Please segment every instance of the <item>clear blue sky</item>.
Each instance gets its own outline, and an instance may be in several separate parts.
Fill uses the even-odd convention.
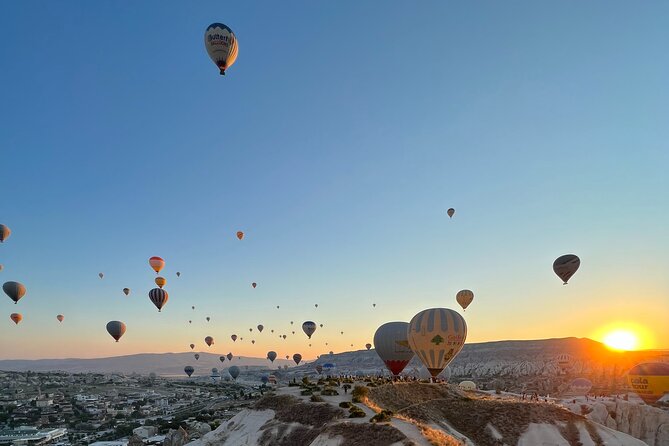
[[[362,348],[383,321],[410,319],[418,310],[434,306],[455,307],[454,293],[470,287],[477,297],[466,313],[470,341],[595,335],[602,326],[628,324],[646,326],[645,347],[669,347],[669,125],[669,2],[444,2],[369,1],[237,2],[23,1],[5,3],[0,18],[0,150],[2,162],[0,220],[15,232],[0,249],[1,281],[18,280],[28,287],[28,295],[16,306],[7,298],[1,301],[0,358],[96,356],[152,351],[182,351],[211,333],[219,350],[261,356],[269,349],[312,357],[324,351]],[[236,64],[222,78],[204,50],[203,34],[207,24],[218,21],[228,24],[238,36],[240,52]],[[170,300],[160,316],[146,297],[154,276],[146,261],[153,254],[165,258]],[[578,253],[583,266],[565,288],[550,270],[555,256]],[[111,319],[125,320],[129,330],[120,344],[114,344],[103,327]],[[298,326],[305,318],[323,324],[310,349]],[[275,330],[250,346],[248,328],[260,323]],[[17,310],[26,318],[18,328],[6,317]],[[244,343],[229,343],[232,332],[244,337]],[[445,214],[451,205],[458,212],[451,221]],[[248,234],[241,243],[234,236],[238,229]],[[54,319],[59,312],[67,317],[61,326]],[[120,290],[127,286],[134,291],[127,299]]]

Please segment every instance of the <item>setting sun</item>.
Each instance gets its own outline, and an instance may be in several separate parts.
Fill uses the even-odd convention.
[[[608,347],[615,350],[634,350],[638,347],[639,339],[637,335],[630,331],[626,330],[616,330],[606,335],[603,340],[604,344]]]

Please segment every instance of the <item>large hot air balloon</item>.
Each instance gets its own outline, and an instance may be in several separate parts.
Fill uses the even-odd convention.
[[[297,366],[301,362],[302,358],[302,355],[298,353],[297,353],[293,355],[293,359]]]
[[[186,366],[184,369],[184,371],[190,378],[194,371],[194,368],[191,366]]]
[[[191,349],[193,350],[195,346],[195,344],[191,343],[190,346]]]
[[[409,346],[424,364],[433,377],[437,376],[452,360],[461,350],[466,339],[467,331],[466,322],[460,314],[453,310],[445,308],[432,308],[420,312],[413,317],[409,324],[408,333]]]
[[[316,325],[314,322],[310,321],[306,321],[302,324],[302,328],[304,332],[308,337],[310,339],[316,329]],[[292,320],[291,323],[292,325]]]
[[[372,346],[372,344],[371,343],[367,343],[365,346],[367,350],[370,350]]]
[[[196,354],[195,352],[194,357],[196,360],[199,360],[200,356],[197,352]]]
[[[111,321],[107,323],[106,328],[109,334],[118,342],[123,335],[126,331],[126,326],[123,322],[117,321]]]
[[[235,342],[237,338],[237,336],[238,335],[234,334],[232,335],[231,336],[231,340],[232,338],[233,342]]]
[[[10,315],[10,319],[17,325],[22,321],[23,317],[20,313],[13,313]]]
[[[244,237],[244,233],[242,231],[238,231],[236,234],[237,238],[240,240],[242,240]]]
[[[456,294],[456,300],[458,303],[463,309],[464,310],[470,305],[474,298],[474,294],[471,290],[463,289]]]
[[[236,380],[240,373],[240,371],[239,367],[235,366],[231,366],[228,370],[228,372],[232,378]]]
[[[219,69],[221,76],[225,74],[226,69],[233,65],[238,55],[238,45],[237,40],[232,30],[227,26],[221,23],[213,23],[206,28],[204,40],[207,52],[209,56]]]
[[[220,356],[219,358],[220,362],[224,362],[226,358],[224,357],[226,356]]]
[[[22,283],[12,281],[8,281],[3,284],[3,290],[15,304],[26,294],[26,288]]]
[[[0,224],[0,243],[1,243],[8,239],[11,234],[11,231],[9,227],[3,224]]]
[[[564,282],[562,283],[566,285],[571,277],[573,276],[578,269],[580,265],[580,260],[578,256],[572,254],[568,254],[559,257],[554,261],[553,266],[554,273]]]
[[[589,380],[585,378],[577,378],[570,383],[569,388],[570,393],[577,395],[583,396],[588,394],[594,384]]]
[[[571,367],[574,361],[573,357],[569,354],[564,353],[562,354],[557,355],[556,360],[557,364],[560,369],[561,373],[567,373]]]
[[[267,354],[267,359],[268,359],[272,362],[276,359],[277,355],[277,353],[273,351],[269,351]]]
[[[104,273],[100,272],[98,275],[100,279],[103,279],[104,275]]]
[[[653,404],[669,392],[669,364],[656,362],[654,363],[641,363],[631,368],[628,373],[628,383],[631,389],[648,404]]]
[[[257,284],[258,283],[253,282],[252,285],[253,288],[256,288]]]
[[[413,357],[414,353],[409,346],[407,335],[409,324],[405,322],[389,322],[380,326],[376,331],[374,337],[374,344],[376,352],[393,375],[398,376]]]
[[[447,211],[447,213],[450,219],[451,218],[452,218],[455,213],[455,209],[453,208],[449,208]]]
[[[206,336],[208,337],[205,337],[205,343],[210,347],[213,343],[214,345],[214,338],[210,336]]]
[[[257,326],[258,331],[261,332],[263,331],[264,327],[264,326],[260,324],[260,325]]]
[[[57,315],[57,320],[62,323],[64,319],[64,315],[60,314]]]
[[[233,354],[229,352],[226,356],[229,361],[231,361],[233,358]]]
[[[123,288],[123,292],[127,297],[130,293],[130,289],[128,288]]]
[[[162,289],[165,284],[166,286],[166,282],[167,282],[165,278],[161,276],[159,276],[155,278],[155,282],[158,287]]]
[[[149,297],[152,303],[157,307],[159,312],[160,312],[163,307],[167,302],[169,297],[167,291],[160,288],[155,288],[149,291]]]
[[[165,265],[165,261],[160,257],[156,256],[154,256],[149,259],[149,263],[151,267],[156,273],[157,274],[163,269]]]

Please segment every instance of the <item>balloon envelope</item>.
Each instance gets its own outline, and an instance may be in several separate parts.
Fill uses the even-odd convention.
[[[370,350],[372,346],[373,345],[369,343],[368,342],[365,346],[367,350]]]
[[[195,369],[191,366],[186,366],[184,369],[184,371],[188,376],[189,377],[193,374],[194,370]]]
[[[10,315],[10,319],[17,325],[22,321],[23,317],[20,313],[13,313]]]
[[[210,345],[214,344],[214,338],[210,336],[206,336],[208,337],[205,337],[205,342],[208,346],[212,346]]]
[[[656,362],[658,363],[641,363],[631,368],[628,373],[628,382],[631,389],[648,404],[655,403],[667,393],[669,392],[669,364]]]
[[[582,396],[588,394],[594,384],[591,381],[585,378],[577,378],[572,381],[569,386],[570,393],[577,395],[581,395]]]
[[[195,359],[198,360],[199,360],[200,355],[197,353],[195,354],[194,355]]]
[[[310,339],[316,329],[316,325],[314,322],[310,321],[306,321],[302,324],[302,328],[305,333],[308,337]],[[291,323],[292,325],[292,320]]]
[[[374,345],[376,352],[389,370],[395,376],[399,375],[409,362],[414,356],[414,352],[410,349],[407,335],[409,326],[407,322],[389,322],[382,325],[376,330],[374,337]]]
[[[64,320],[64,315],[60,314],[58,316],[57,314],[57,319],[60,323],[61,322]]]
[[[237,238],[240,240],[242,240],[244,237],[244,233],[242,231],[238,231],[236,234]]]
[[[297,366],[301,362],[302,358],[302,355],[298,353],[297,353],[293,355],[293,359]]]
[[[226,356],[229,361],[231,361],[233,357],[232,353],[228,353]]]
[[[3,284],[3,290],[8,297],[16,303],[26,294],[26,288],[22,283],[12,281],[8,281]]]
[[[553,264],[553,269],[556,275],[566,284],[579,268],[580,266],[580,260],[578,256],[572,254],[568,254],[560,257],[555,260]]]
[[[465,290],[467,289],[459,291],[456,295],[456,300],[460,306],[464,309],[465,309],[470,305],[474,298],[474,293],[470,290]]]
[[[257,328],[259,332],[262,332],[264,328],[264,326],[262,325],[258,325]]]
[[[236,380],[240,373],[240,371],[239,367],[235,366],[231,366],[228,370],[228,372],[232,377],[232,378]]]
[[[165,266],[165,262],[162,258],[157,256],[154,256],[149,259],[149,264],[152,269],[158,274],[164,267]]]
[[[460,314],[453,310],[445,308],[432,308],[420,312],[413,317],[409,324],[408,333],[409,345],[426,367],[433,377],[437,376],[454,358],[461,350],[466,339],[467,331],[466,322]]]
[[[0,224],[0,243],[1,243],[8,239],[11,234],[11,231],[9,227],[3,224]]]
[[[166,283],[167,282],[165,278],[161,276],[159,276],[155,278],[155,282],[156,284],[159,288],[163,288],[163,287]]]
[[[447,213],[450,219],[451,218],[452,218],[455,213],[455,209],[453,208],[449,208],[447,211]]]
[[[224,357],[226,356],[220,356],[219,358],[220,362],[224,362],[226,358]]]
[[[130,289],[128,288],[123,288],[123,292],[127,297],[130,293]]]
[[[194,349],[195,346],[196,345],[191,343],[190,346],[191,349]]]
[[[167,302],[169,298],[168,293],[163,289],[159,288],[155,288],[149,291],[149,297],[152,303],[157,307],[160,313],[161,310]]]
[[[476,384],[472,381],[462,381],[459,385],[459,389],[466,391],[473,391],[477,389]]]
[[[109,334],[118,342],[121,337],[123,336],[126,331],[126,326],[123,322],[117,321],[111,321],[107,323],[106,328]]]
[[[269,351],[267,354],[267,359],[268,359],[272,362],[276,359],[277,355],[277,353],[273,351]]]
[[[232,30],[227,26],[221,23],[213,23],[206,28],[204,39],[206,49],[209,56],[219,69],[221,76],[225,74],[226,69],[233,65],[238,55],[238,45],[237,40]]]

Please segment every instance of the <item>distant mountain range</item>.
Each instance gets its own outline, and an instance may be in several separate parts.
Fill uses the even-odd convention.
[[[648,360],[669,362],[669,351],[659,351],[613,352],[600,343],[586,338],[563,338],[559,339],[488,342],[467,344],[451,364],[453,376],[480,379],[550,376],[559,375],[556,357],[564,352],[574,357],[570,374],[605,379],[609,376],[621,376],[634,364]],[[344,373],[379,373],[386,368],[373,349],[322,355],[314,362],[296,367],[292,360],[276,359],[272,365],[264,358],[235,358],[221,362],[218,355],[199,351],[200,359],[195,361],[193,353],[140,354],[105,358],[83,359],[0,360],[0,371],[62,371],[72,373],[91,372],[132,374],[183,375],[183,368],[188,365],[195,367],[197,375],[206,375],[213,368],[223,370],[232,365],[276,369],[285,365],[291,367],[290,372],[302,373],[314,370],[314,364],[335,363],[338,371]],[[417,372],[421,366],[415,357],[405,370]]]

